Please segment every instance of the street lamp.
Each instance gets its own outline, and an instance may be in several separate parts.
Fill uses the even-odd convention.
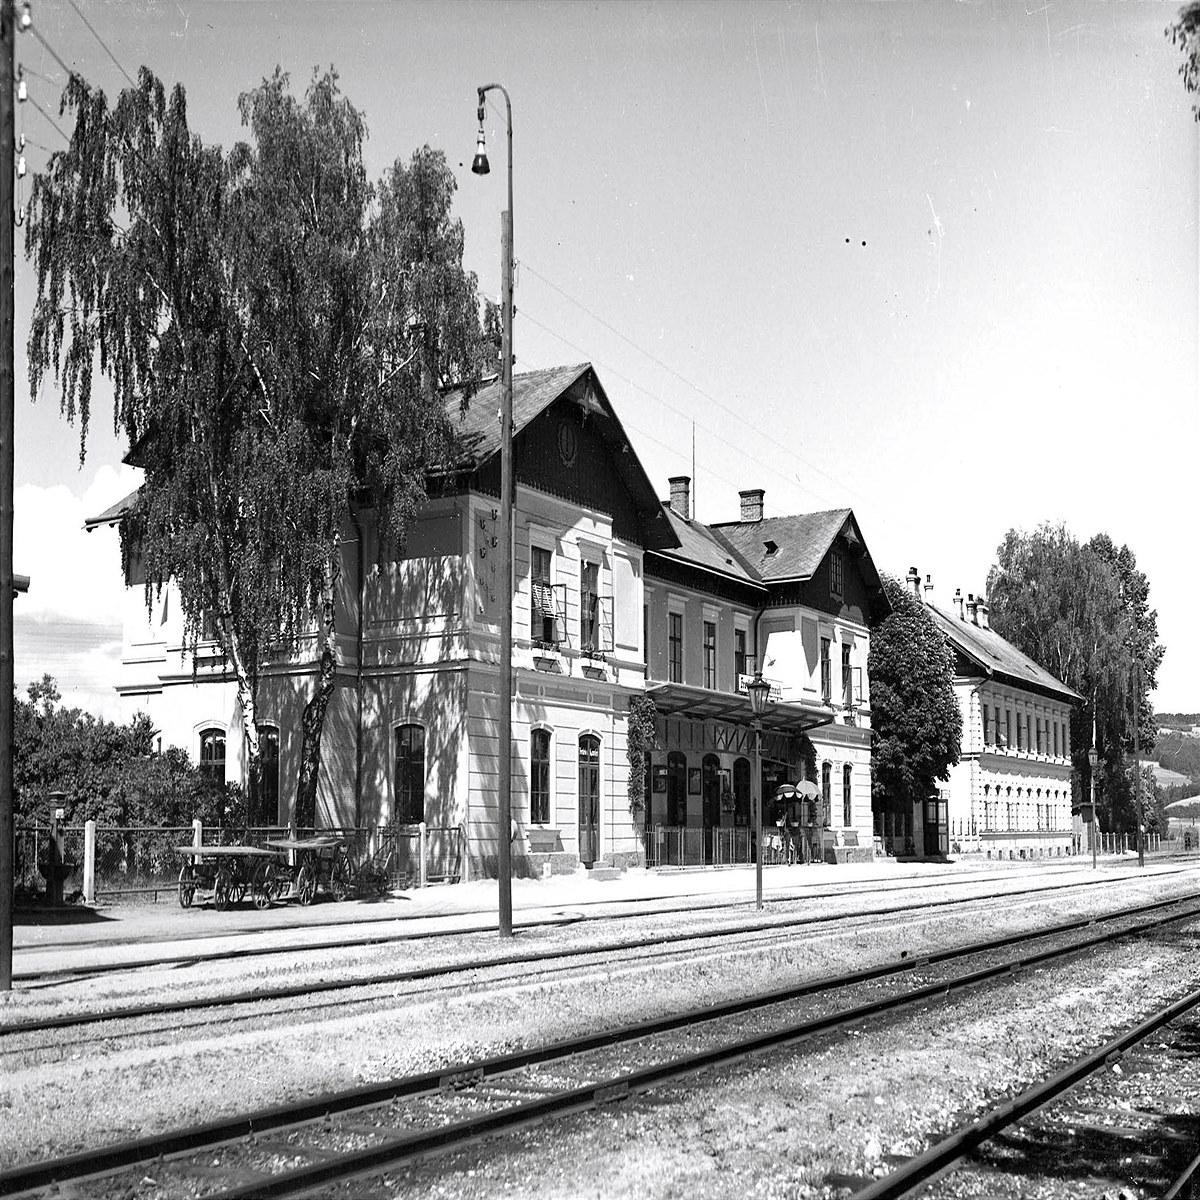
[[[1097,753],[1094,746],[1088,750],[1089,772],[1089,805],[1091,812],[1091,844],[1094,870],[1097,866],[1097,850],[1096,846],[1097,834],[1096,794],[1095,777],[1098,760]]]
[[[513,456],[512,433],[513,418],[512,345],[513,304],[513,234],[512,135],[511,102],[504,86],[494,83],[477,88],[479,131],[472,172],[480,176],[490,173],[484,134],[485,94],[498,89],[505,98],[507,131],[507,209],[502,215],[502,349],[501,468],[501,526],[499,574],[504,597],[501,606],[499,760],[497,831],[499,888],[498,913],[499,936],[503,939],[512,937],[511,850],[512,811],[511,796],[512,615],[513,529]]]
[[[761,671],[757,669],[754,678],[747,686],[753,718],[754,742],[754,784],[756,843],[756,909],[761,910],[763,906],[762,860],[763,855],[762,792],[761,748],[762,716],[767,706],[771,685],[762,678]]]

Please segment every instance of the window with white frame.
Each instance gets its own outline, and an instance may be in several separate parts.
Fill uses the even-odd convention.
[[[548,824],[551,819],[551,735],[549,729],[537,728],[531,732],[531,775],[530,779],[531,799],[531,812],[530,819],[532,824]]]
[[[668,615],[668,678],[670,682],[683,682],[683,613],[671,611]]]
[[[395,781],[394,790],[397,822],[401,824],[418,824],[425,820],[424,806],[425,780],[425,728],[414,722],[395,727]]]
[[[843,765],[843,825],[850,828],[853,824],[852,803],[852,765],[848,763]]]
[[[833,599],[841,600],[844,595],[844,557],[840,548],[834,547],[830,553],[830,592]]]
[[[820,640],[820,658],[821,692],[822,699],[826,702],[831,701],[832,691],[831,658],[831,640],[823,636]]]
[[[717,627],[715,622],[705,620],[703,624],[703,687],[710,689],[715,689],[717,685]]]
[[[599,646],[599,566],[596,562],[585,560],[581,562],[580,587],[580,643],[582,651],[589,652],[596,650]]]
[[[826,827],[831,826],[832,778],[832,765],[829,761],[822,764],[822,824]]]
[[[531,588],[530,635],[533,642],[548,645],[555,643],[555,608],[552,581],[552,568],[553,556],[550,550],[537,546],[531,546]]]
[[[208,727],[199,732],[199,771],[205,778],[218,785],[223,785],[225,781],[226,751],[226,729],[219,727]]]

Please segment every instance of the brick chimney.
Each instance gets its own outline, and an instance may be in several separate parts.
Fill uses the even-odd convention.
[[[764,489],[752,489],[739,492],[740,502],[740,521],[745,522],[757,522],[763,520]]]
[[[956,589],[954,594],[953,601],[958,619],[963,620],[964,618],[963,603],[964,605],[961,589]]]
[[[927,574],[925,578],[924,589],[924,599],[926,604],[933,604],[933,593],[934,587],[931,575]]]
[[[967,620],[974,625],[978,625],[977,604],[974,594],[969,593],[967,597],[966,606]]]
[[[910,568],[906,581],[909,589],[918,600],[921,600],[921,582],[920,575],[915,566]]]
[[[989,606],[985,599],[980,597],[977,604],[977,609],[979,620],[979,625],[984,629],[990,629]]]
[[[677,476],[669,478],[671,508],[685,520],[690,520],[690,476]]]

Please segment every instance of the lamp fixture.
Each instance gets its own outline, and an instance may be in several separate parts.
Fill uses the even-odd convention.
[[[484,94],[481,90],[478,95],[478,108],[477,112],[479,127],[476,151],[471,168],[473,173],[479,175],[485,175],[491,172],[486,150],[484,123],[485,110],[484,105]]]

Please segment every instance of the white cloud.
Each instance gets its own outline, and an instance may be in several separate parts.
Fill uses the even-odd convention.
[[[125,591],[120,560],[119,538],[115,527],[85,532],[84,519],[97,515],[139,486],[140,473],[128,467],[102,466],[80,496],[65,485],[46,487],[27,485],[14,489],[14,572],[31,577],[29,591],[16,599],[14,609],[14,674],[18,689],[47,672],[56,677],[65,703],[115,718],[122,715],[114,688],[120,663]]]

